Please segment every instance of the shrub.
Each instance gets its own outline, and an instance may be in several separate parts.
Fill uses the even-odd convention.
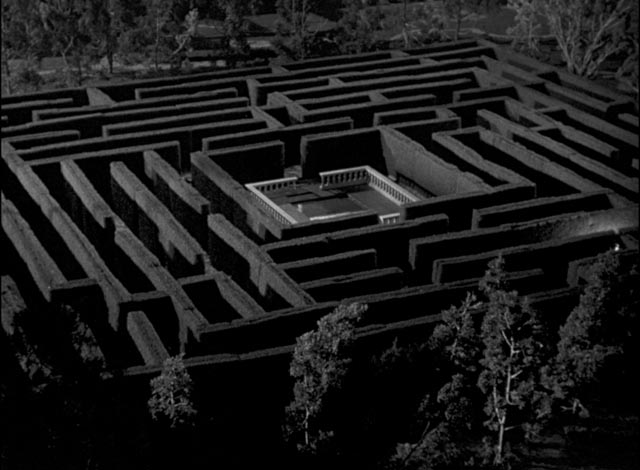
[[[161,375],[151,380],[152,395],[148,402],[150,412],[154,420],[168,421],[169,425],[173,428],[190,423],[191,419],[197,414],[191,398],[192,388],[192,381],[183,363],[183,355],[181,354],[175,357],[171,357],[165,360]]]

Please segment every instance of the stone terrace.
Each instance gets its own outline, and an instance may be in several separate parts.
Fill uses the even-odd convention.
[[[82,318],[98,339],[107,363],[138,379],[156,373],[165,357],[184,351],[189,368],[230,367],[290,354],[295,338],[341,302],[366,302],[369,306],[358,332],[360,338],[378,341],[398,335],[422,335],[439,313],[475,287],[488,261],[502,252],[512,284],[538,307],[567,312],[577,299],[581,263],[612,247],[631,254],[638,250],[638,114],[631,100],[568,74],[482,41],[465,40],[421,49],[306,61],[289,65],[231,70],[2,98],[2,234],[7,263],[2,275],[16,284],[11,296],[34,308],[65,302],[80,306]],[[367,165],[415,196],[416,200],[400,206],[400,218],[381,224],[375,210],[362,210],[339,217],[290,224],[279,219],[246,188],[247,184],[295,176],[305,180],[319,179],[319,173]],[[16,334],[9,317],[16,312],[3,306],[3,326],[8,337]]]

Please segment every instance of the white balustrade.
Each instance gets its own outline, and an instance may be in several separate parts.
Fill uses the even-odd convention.
[[[392,224],[396,223],[400,221],[400,213],[390,213],[392,214],[387,214],[379,216],[379,222],[385,225]]]
[[[356,167],[354,168],[344,169],[321,172],[319,174],[321,181],[320,189],[327,189],[348,186],[352,186],[360,184],[367,184],[369,181],[369,172],[367,171],[367,167]]]
[[[265,194],[293,187],[294,189],[296,186],[297,177],[293,177],[283,178],[275,180],[272,180],[255,183],[251,183],[250,186],[261,192]]]
[[[369,166],[361,166],[352,168],[328,171],[319,173],[321,183],[319,188],[326,189],[354,186],[367,184],[393,201],[398,205],[418,201],[416,197]],[[286,189],[296,187],[297,177],[290,177],[274,180],[264,181],[245,185],[262,208],[283,225],[297,224],[297,220],[270,199],[267,194]],[[379,219],[382,224],[390,224],[398,222],[401,218],[399,213],[381,215]]]
[[[279,222],[284,225],[291,225],[297,222],[295,218],[294,218],[263,194],[260,188],[266,187],[268,191],[273,191],[273,188],[279,189],[296,185],[295,184],[296,177],[291,177],[280,180],[276,180],[265,182],[246,184],[245,186],[262,208]]]
[[[375,170],[369,167],[370,180],[369,182],[370,186],[395,200],[398,204],[402,204],[417,201],[418,199],[396,184],[392,182]]]

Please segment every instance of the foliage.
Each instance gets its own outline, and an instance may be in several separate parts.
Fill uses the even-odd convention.
[[[38,63],[40,58],[51,54],[50,36],[44,28],[38,12],[37,3],[33,0],[2,0],[2,34],[1,53],[2,75],[2,93],[7,94],[33,92],[37,91],[43,86],[44,81],[38,72]]]
[[[112,386],[114,382],[104,377],[109,371],[91,330],[80,317],[78,306],[57,305],[51,309],[41,311],[25,310],[15,316],[9,339],[28,381],[10,381],[10,403],[18,406],[3,416],[3,424],[12,429],[11,436],[5,436],[10,443],[27,449],[10,449],[7,462],[17,461],[15,468],[97,468],[91,459],[107,462],[115,450],[112,446],[122,432],[121,405]],[[7,463],[8,468],[14,468],[11,463]]]
[[[175,357],[171,357],[165,360],[161,374],[157,377],[151,380],[152,395],[148,402],[149,410],[154,420],[165,421],[172,428],[190,424],[197,413],[191,398],[192,390],[192,380],[183,363],[183,355],[181,354]]]
[[[171,55],[178,58],[179,61],[186,51],[190,49],[192,41],[195,35],[199,19],[199,14],[198,9],[193,8],[187,13],[182,24],[182,31],[175,35],[175,39],[178,47],[173,51]]]
[[[483,346],[483,357],[480,361],[481,371],[478,380],[478,385],[485,398],[484,410],[487,417],[484,425],[498,436],[485,436],[485,458],[491,459],[494,465],[503,465],[508,453],[508,445],[505,432],[517,429],[529,431],[537,424],[534,406],[542,390],[539,373],[544,355],[543,345],[540,339],[541,326],[534,311],[530,308],[526,299],[520,299],[516,291],[506,291],[503,282],[503,258],[498,258],[489,263],[489,269],[480,284],[482,290],[487,300],[487,310],[482,323],[481,334]]]
[[[8,55],[9,59],[19,58],[23,59],[28,57],[37,60],[51,54],[51,48],[50,37],[44,29],[39,13],[37,0],[2,0],[2,43],[3,51]]]
[[[636,38],[631,41],[631,47],[627,56],[622,64],[618,69],[616,73],[616,77],[621,85],[622,90],[633,94],[635,101],[636,112],[640,105],[639,68],[640,64],[640,60],[638,39]]]
[[[463,303],[458,307],[452,307],[442,313],[442,323],[436,326],[429,341],[429,350],[440,357],[441,367],[440,374],[449,378],[435,393],[427,394],[420,406],[419,412],[425,425],[418,441],[413,444],[406,443],[398,444],[392,463],[399,468],[440,468],[453,465],[461,466],[473,462],[472,447],[468,445],[473,417],[473,401],[476,394],[474,377],[477,373],[477,365],[480,353],[480,345],[472,315],[482,305],[469,293]]]
[[[153,57],[154,68],[158,72],[161,52],[166,56],[171,47],[170,42],[173,35],[169,29],[171,28],[172,14],[171,7],[174,0],[147,0],[146,6],[147,10],[146,25],[152,31]]]
[[[624,52],[625,50],[625,58],[621,65],[616,72],[616,77],[620,85],[620,90],[633,94],[637,111],[640,104],[639,73],[640,59],[639,55],[640,49],[638,36],[640,32],[638,29],[639,13],[639,6],[638,2],[633,2],[632,9],[632,13],[626,18],[624,27],[626,34],[624,39],[625,43]]]
[[[73,65],[75,69],[75,77],[69,76],[69,81],[73,79],[76,85],[81,85],[83,78],[83,68],[87,63],[87,57],[88,47],[91,42],[91,32],[93,28],[88,3],[81,0],[52,0],[48,2],[40,2],[38,6],[41,20],[44,28],[48,33],[52,42],[52,49],[55,54],[60,54],[66,65],[66,69],[70,73]]]
[[[343,12],[339,21],[340,31],[339,38],[340,48],[342,53],[360,53],[372,50],[375,46],[375,32],[379,29],[382,16],[380,9],[375,7],[369,7],[367,0],[343,0]]]
[[[9,95],[15,93],[26,93],[39,91],[42,87],[44,83],[42,76],[37,72],[37,62],[31,58],[21,62],[17,67],[10,67],[8,59],[2,59],[2,76],[3,94]]]
[[[115,23],[119,31],[118,50],[124,63],[134,64],[150,60],[156,73],[160,70],[162,64],[168,63],[173,67],[178,67],[183,63],[186,51],[190,50],[200,16],[200,10],[196,8],[186,8],[184,4],[175,0],[145,0],[134,8],[133,6],[119,7],[114,15],[120,19]]]
[[[416,410],[424,394],[425,385],[432,382],[432,378],[423,374],[425,363],[430,361],[431,355],[424,344],[414,344],[395,337],[389,346],[380,352],[367,350],[363,347],[354,352],[353,364],[343,391],[340,395],[342,409],[349,412],[341,414],[343,421],[348,421],[348,425],[339,428],[336,437],[345,436],[345,442],[340,442],[341,456],[350,457],[364,468],[384,468],[396,446],[397,442],[406,440],[408,435],[420,434],[423,423],[416,418]],[[350,428],[343,434],[343,428]]]
[[[516,51],[528,54],[533,55],[538,51],[538,40],[536,36],[541,26],[538,17],[539,0],[509,0],[507,7],[515,12],[515,24],[507,29],[507,34],[513,36],[513,41],[512,46]]]
[[[402,9],[397,9],[393,12],[385,17],[382,22],[386,28],[395,29],[400,28],[404,48],[410,48],[446,39],[446,36],[444,31],[447,20],[447,14],[442,2],[434,0],[424,0],[422,3],[409,5],[405,2]]]
[[[621,363],[625,347],[630,348],[637,323],[638,289],[629,282],[622,283],[620,262],[614,251],[610,251],[599,256],[589,272],[587,282],[578,304],[572,311],[559,332],[560,339],[557,346],[557,352],[552,367],[544,368],[546,384],[553,393],[553,398],[560,404],[561,408],[584,417],[589,416],[588,405],[590,392],[595,384],[599,384],[606,364]],[[627,274],[627,279],[637,280],[637,265]]]
[[[245,17],[251,13],[252,6],[250,2],[239,0],[225,0],[222,4],[224,12],[225,46],[226,51],[231,57],[248,55],[249,51],[249,45],[246,36],[246,26]]]
[[[634,0],[596,0],[588,3],[582,0],[540,0],[542,9],[546,16],[549,27],[557,42],[568,70],[573,73],[590,78],[595,76],[598,71],[606,60],[623,52],[629,46],[625,39],[629,33],[629,20],[632,13]]]
[[[281,53],[294,60],[302,60],[316,54],[321,48],[321,44],[322,39],[317,31],[312,30],[309,22],[310,14],[317,9],[319,0],[277,0],[276,5],[276,11],[278,15],[278,20],[276,24],[276,38],[274,43]]]
[[[479,285],[482,295],[480,300],[470,293],[460,307],[453,307],[442,313],[442,321],[434,330],[429,341],[430,353],[439,358],[438,366],[432,375],[438,385],[426,394],[420,408],[424,427],[418,442],[399,444],[392,462],[399,468],[458,468],[468,466],[476,468],[483,465],[505,467],[514,455],[510,452],[511,443],[534,437],[540,429],[545,417],[540,411],[549,393],[543,384],[540,370],[551,354],[543,344],[543,330],[536,313],[530,307],[526,299],[519,297],[517,292],[507,290],[504,280],[502,257],[489,263],[489,268]]]
[[[339,21],[342,14],[341,9],[344,8],[344,0],[322,0],[312,7],[314,12],[318,15],[333,21]],[[363,5],[367,6],[378,2],[378,0],[360,0]]]
[[[93,59],[99,61],[101,57],[106,57],[108,62],[109,72],[113,74],[114,56],[117,50],[117,37],[121,32],[122,23],[119,20],[119,15],[123,12],[116,0],[110,0],[106,1],[98,0],[90,0],[88,3],[88,12],[90,28],[89,32],[91,39],[90,53]]]
[[[475,17],[475,11],[480,3],[468,0],[442,0],[444,10],[444,14],[450,23],[455,25],[453,40],[459,40],[462,23]]]
[[[326,409],[331,396],[339,390],[351,362],[349,350],[354,340],[355,326],[366,309],[364,304],[340,305],[335,311],[319,319],[317,330],[308,332],[298,338],[290,368],[290,375],[295,379],[294,398],[286,410],[289,421],[287,428],[288,437],[297,444],[299,450],[307,454],[319,454],[330,440],[333,434]]]

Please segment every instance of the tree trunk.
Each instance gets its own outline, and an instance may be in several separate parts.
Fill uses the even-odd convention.
[[[459,36],[461,28],[462,18],[462,3],[460,3],[458,8],[456,22],[455,41],[459,40]]]
[[[62,58],[65,65],[65,70],[68,81],[70,79],[71,71],[70,73],[71,68],[68,61],[67,56],[67,55],[73,44],[73,38],[68,44],[66,48],[62,51],[61,52]]]
[[[113,73],[114,51],[115,47],[115,39],[110,22],[109,28],[106,39],[106,55],[107,57],[109,74],[112,75]]]
[[[160,31],[160,23],[158,18],[156,18],[156,32],[155,36],[154,53],[154,57],[155,71],[158,72],[159,68],[159,53]]]
[[[504,435],[505,429],[505,421],[503,417],[500,422],[498,442],[494,463],[497,465],[501,465],[503,460],[502,456],[503,456]]]
[[[113,50],[109,50],[107,56],[108,61],[109,73],[111,75],[113,75],[113,69],[114,55]]]
[[[403,5],[403,23],[405,26],[406,28],[407,20],[407,6],[408,0],[404,0]]]
[[[305,444],[305,445],[308,450],[310,440],[309,437],[309,421],[310,413],[308,409],[309,408],[305,408],[304,430]]]
[[[76,79],[77,81],[77,86],[81,86],[82,84],[83,73],[82,68],[82,57],[79,53],[76,57],[77,75]]]
[[[5,52],[3,47],[2,53],[2,57],[1,59],[4,67],[6,79],[4,82],[7,95],[11,95],[12,93],[11,80],[11,73],[8,60]]]

